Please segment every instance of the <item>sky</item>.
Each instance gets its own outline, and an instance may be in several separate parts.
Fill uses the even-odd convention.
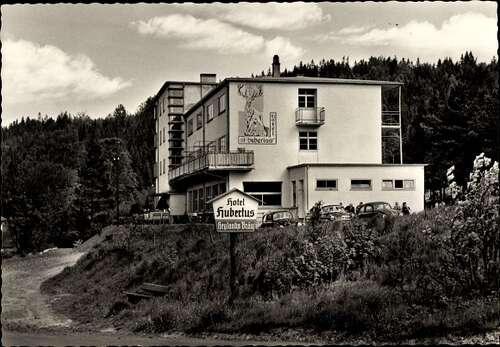
[[[44,115],[55,117],[61,112],[84,113],[93,118],[104,117],[112,112],[118,104],[123,104],[129,112],[135,112],[140,104],[155,95],[165,80],[182,80],[199,81],[199,73],[216,73],[218,81],[228,77],[246,77],[269,69],[274,54],[279,54],[282,68],[290,68],[301,61],[306,62],[349,57],[350,62],[375,56],[387,56],[435,63],[439,58],[450,57],[456,61],[465,50],[472,51],[480,62],[490,62],[497,54],[497,2],[473,1],[469,2],[405,2],[295,3],[177,4],[79,4],[1,5],[2,25],[0,33],[2,44],[2,126],[22,117]]]

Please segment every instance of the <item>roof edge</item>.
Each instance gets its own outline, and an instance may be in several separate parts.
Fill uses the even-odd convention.
[[[418,164],[414,163],[402,164],[388,164],[366,163],[301,163],[303,164],[292,165],[287,167],[287,169],[291,169],[303,167],[323,167],[327,166],[334,167],[357,167],[355,166],[364,167],[413,167],[411,166],[418,167],[424,167],[430,164]]]

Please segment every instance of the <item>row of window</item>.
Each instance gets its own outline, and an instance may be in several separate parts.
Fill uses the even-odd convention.
[[[382,190],[415,190],[415,180],[411,179],[383,179],[382,182]],[[337,179],[316,179],[316,190],[337,190]],[[351,190],[372,190],[372,180],[368,179],[351,179]]]
[[[195,117],[188,119],[187,124],[187,136],[191,135],[195,131],[194,127],[196,124],[196,131],[203,127],[203,116],[201,112],[198,112]],[[222,114],[226,109],[226,98],[224,93],[218,97],[217,102],[218,115]],[[210,122],[215,116],[214,111],[214,104],[210,104],[206,106],[206,123]]]
[[[202,187],[197,189],[189,190],[187,196],[187,200],[188,212],[198,212],[211,211],[211,206],[206,202],[213,198],[225,192],[226,192],[226,183],[217,183],[215,184],[208,185],[204,188]]]

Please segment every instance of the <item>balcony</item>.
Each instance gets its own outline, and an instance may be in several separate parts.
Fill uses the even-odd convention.
[[[400,112],[396,110],[396,111],[383,110],[382,113],[382,125],[383,127],[394,128],[399,128],[400,126],[400,120],[399,122],[400,116]]]
[[[173,180],[178,181],[184,178],[200,173],[208,171],[247,171],[253,169],[254,161],[254,153],[249,151],[243,152],[238,152],[233,152],[219,153],[215,152],[209,153],[204,153],[196,157],[184,160],[181,165],[169,171],[169,180]]]
[[[325,122],[325,107],[310,108],[306,108],[300,107],[295,110],[296,126],[311,126],[315,127],[323,125]]]

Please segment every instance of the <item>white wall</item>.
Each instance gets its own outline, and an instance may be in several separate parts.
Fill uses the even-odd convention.
[[[230,112],[230,150],[245,148],[255,152],[255,169],[247,173],[231,172],[229,179],[229,188],[236,187],[243,190],[242,181],[283,181],[283,205],[287,205],[290,200],[290,189],[284,186],[288,178],[287,167],[306,162],[311,163],[381,163],[381,87],[376,85],[310,84],[286,83],[260,83],[256,81],[248,84],[262,86],[264,123],[267,124],[269,112],[277,112],[277,145],[254,145],[238,143],[239,123],[239,112],[244,110],[246,100],[238,94],[238,83],[231,81],[229,90]],[[318,151],[299,151],[299,131],[307,128],[297,127],[295,120],[295,111],[298,106],[298,88],[317,88],[317,106],[325,108],[326,116],[325,124],[316,128],[307,129],[318,131]]]
[[[343,167],[337,166],[326,166],[318,167],[312,166],[308,168],[308,208],[310,209],[316,201],[322,200],[324,203],[335,204],[342,202],[344,206],[351,202],[355,207],[360,202],[366,203],[372,201],[384,201],[389,203],[393,206],[396,201],[400,204],[407,202],[413,212],[424,211],[424,165],[411,165],[391,166],[385,165],[383,166],[347,166]],[[411,179],[415,180],[415,190],[382,190],[382,180],[387,179]],[[351,179],[371,179],[372,183],[372,190],[365,191],[351,190]],[[337,179],[337,190],[316,190],[316,179]]]

